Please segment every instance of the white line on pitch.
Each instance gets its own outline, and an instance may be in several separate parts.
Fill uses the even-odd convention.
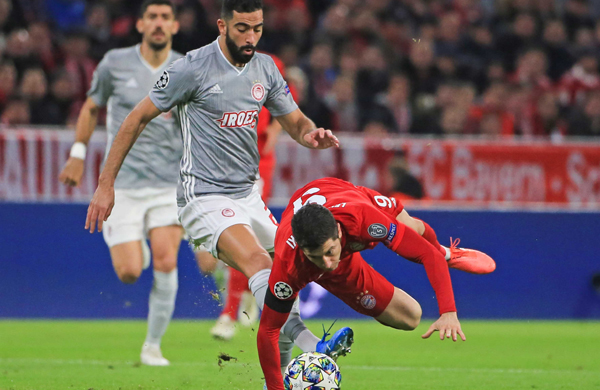
[[[396,366],[380,366],[348,365],[340,364],[342,369],[378,371],[419,371],[442,372],[463,372],[486,373],[509,374],[598,374],[596,371],[582,370],[562,370],[544,369],[484,368],[462,368],[440,367],[418,367]],[[139,362],[129,361],[107,361],[95,360],[73,359],[53,359],[31,358],[0,358],[0,363],[19,363],[42,364],[73,365],[93,365],[108,366],[110,365],[129,366],[140,363]],[[213,366],[217,363],[203,362],[172,362],[172,366]],[[254,366],[258,367],[259,363],[240,363],[240,365],[247,366]]]

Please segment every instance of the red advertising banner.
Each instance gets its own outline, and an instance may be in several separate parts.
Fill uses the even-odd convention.
[[[272,205],[285,205],[294,191],[312,180],[326,176],[340,177],[356,184],[374,188],[385,194],[393,193],[394,171],[389,169],[390,165],[405,164],[409,172],[420,181],[431,205],[443,204],[496,205],[524,207],[553,206],[600,209],[600,142],[565,142],[559,143],[528,141],[437,140],[398,138],[372,139],[353,137],[341,137],[342,148],[338,149],[312,150],[304,148],[289,139],[283,139],[277,146],[277,165],[274,175]],[[0,201],[33,202],[85,202],[90,199],[95,188],[105,149],[106,133],[96,132],[88,147],[85,176],[80,187],[72,189],[58,183],[58,176],[68,156],[74,137],[73,131],[63,130],[45,130],[16,129],[0,131]]]

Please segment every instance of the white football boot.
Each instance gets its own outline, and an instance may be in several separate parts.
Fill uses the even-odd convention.
[[[140,358],[142,364],[150,366],[169,366],[170,362],[162,356],[162,352],[161,351],[160,346],[146,343],[144,343],[141,353]]]
[[[235,323],[228,314],[224,314],[219,317],[216,322],[215,326],[211,329],[210,333],[214,338],[221,339],[227,341],[231,340],[235,333]]]

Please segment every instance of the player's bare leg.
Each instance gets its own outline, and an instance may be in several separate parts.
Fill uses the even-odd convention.
[[[419,325],[422,313],[422,309],[417,301],[401,289],[395,287],[394,294],[390,302],[382,314],[375,318],[376,320],[384,325],[397,329],[410,331],[415,329]]]
[[[142,241],[131,241],[112,246],[110,249],[110,253],[112,260],[114,270],[118,277],[123,283],[130,284],[135,283],[141,274],[143,268],[144,260],[142,245],[143,247]]]
[[[218,259],[214,258],[208,251],[199,249],[195,251],[195,255],[196,261],[201,272],[205,275],[212,275],[217,268]]]
[[[177,263],[177,257],[183,232],[180,226],[174,225],[172,226],[158,227],[150,230],[149,235],[152,251],[154,274],[154,280],[149,300],[148,331],[141,354],[141,362],[146,365],[159,366],[169,365],[169,361],[163,357],[160,347],[160,342],[169,324],[173,314],[178,286]]]
[[[493,272],[496,267],[495,261],[491,257],[484,253],[476,250],[457,247],[461,239],[451,240],[450,248],[439,244],[434,230],[425,222],[417,218],[411,217],[405,209],[395,218],[400,222],[416,231],[420,235],[437,248],[438,248],[448,262],[449,267],[464,271],[465,272],[477,274],[487,274]]]

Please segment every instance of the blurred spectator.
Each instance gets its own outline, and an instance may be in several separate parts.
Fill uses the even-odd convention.
[[[376,98],[374,106],[363,115],[367,120],[378,119],[385,123],[391,132],[405,134],[409,132],[412,124],[412,109],[409,98],[410,96],[410,82],[406,76],[401,74],[394,74],[391,78],[386,92],[379,94]]]
[[[380,46],[375,45],[371,45],[364,50],[360,62],[360,67],[356,77],[356,89],[361,91],[357,96],[357,102],[360,108],[364,110],[373,104],[376,95],[386,90],[389,80],[389,76],[388,67],[383,50]]]
[[[354,132],[358,131],[358,125],[357,121],[358,115],[358,110],[355,99],[355,85],[353,79],[346,77],[338,77],[336,80],[330,93],[327,94],[324,101],[333,115],[332,120],[333,125],[332,130],[348,132]]]
[[[298,67],[287,68],[286,76],[288,81],[295,86],[296,93],[293,97],[303,112],[314,121],[317,126],[329,129],[334,127],[332,120],[333,114],[325,104],[319,99],[311,99],[309,95],[309,84],[308,79],[304,72]]]
[[[112,48],[111,39],[111,28],[109,11],[106,5],[102,3],[98,3],[91,6],[87,14],[87,22],[85,30],[90,41],[90,56],[96,61],[100,61],[105,53]]]
[[[572,39],[577,29],[583,27],[594,28],[594,23],[590,11],[591,11],[587,0],[566,0],[564,8],[564,21],[570,38]]]
[[[309,78],[309,84],[312,92],[318,99],[323,99],[330,90],[336,78],[336,73],[333,65],[333,47],[326,43],[321,43],[314,46],[310,54],[308,68],[306,72]]]
[[[9,61],[5,61],[0,64],[0,106],[4,106],[11,96],[12,97],[15,91],[17,82],[17,71],[13,63]]]
[[[478,133],[490,135],[503,135],[505,136],[514,135],[515,131],[514,120],[514,116],[506,109],[507,89],[507,85],[502,83],[497,83],[490,86],[485,92],[481,104],[470,107],[468,122],[466,132],[476,134]]]
[[[54,76],[51,84],[50,95],[47,106],[48,124],[52,124],[57,125],[71,123],[75,121],[77,115],[76,106],[74,103],[74,98],[77,94],[75,85],[72,80],[71,76],[66,70],[59,70]]]
[[[71,76],[74,90],[74,96],[76,100],[83,101],[86,99],[88,89],[90,88],[91,82],[96,65],[94,61],[89,57],[90,41],[84,33],[78,32],[71,32],[66,38],[61,46],[64,54],[63,67]]]
[[[434,97],[429,97],[418,100],[415,105],[412,125],[409,131],[414,134],[429,134],[442,135],[442,130],[440,123],[443,112],[454,104],[454,99],[460,87],[455,83],[450,83],[446,82],[439,85]]]
[[[218,31],[216,27],[216,23],[208,23],[206,17],[206,12],[200,3],[194,3],[185,6],[178,10],[177,18],[179,22],[180,26],[179,32],[173,38],[173,49],[183,54],[201,47],[213,41],[218,35]]]
[[[567,123],[560,116],[560,108],[557,97],[551,92],[546,92],[529,106],[527,119],[524,123],[522,130],[523,135],[546,136],[556,140],[562,138],[566,133]]]
[[[5,53],[5,57],[9,59],[14,63],[19,75],[27,68],[40,65],[40,62],[36,56],[32,53],[32,44],[30,35],[28,31],[23,29],[16,30],[13,30],[9,35],[7,39]]]
[[[568,40],[563,22],[559,20],[551,20],[546,22],[543,34],[543,42],[545,51],[547,56],[548,66],[548,76],[554,81],[558,80],[563,73],[571,67],[574,61],[571,56],[571,53],[568,47]]]
[[[52,111],[48,97],[48,85],[44,71],[40,68],[30,68],[25,72],[20,85],[20,96],[29,103],[30,111],[31,124],[46,124],[54,122],[51,113]]]
[[[51,31],[47,24],[42,22],[35,22],[30,24],[28,29],[30,40],[32,54],[35,55],[45,71],[49,73],[53,72],[56,66],[56,60],[55,49],[51,39]]]
[[[412,87],[412,97],[417,100],[424,97],[420,95],[434,95],[438,85],[442,80],[439,71],[435,65],[434,60],[433,42],[421,40],[420,42],[412,44],[410,49],[409,58],[405,60],[400,69],[402,73],[405,73],[411,81]]]
[[[535,19],[531,14],[525,13],[519,13],[516,17],[511,27],[510,31],[500,36],[497,42],[496,50],[504,57],[505,68],[512,71],[514,68],[517,55],[527,47],[537,43],[537,23]]]
[[[552,88],[552,82],[547,75],[548,64],[546,55],[542,49],[534,47],[525,51],[519,56],[516,71],[508,78],[511,83],[529,87],[531,91],[531,93],[535,95]]]
[[[435,45],[435,53],[440,56],[453,58],[452,57],[458,55],[461,35],[461,20],[459,15],[454,12],[449,12],[440,18],[437,31],[437,39]]]
[[[569,119],[569,135],[580,136],[600,136],[600,92],[596,91],[590,93],[582,109],[575,110]]]
[[[578,104],[583,104],[586,94],[590,91],[600,89],[600,76],[598,66],[598,58],[590,52],[582,53],[577,62],[567,73],[563,75],[557,87],[560,94],[560,101],[563,106],[572,106]]]
[[[456,135],[463,134],[467,120],[467,111],[461,107],[452,107],[452,106],[445,109],[442,114],[440,124],[441,133],[447,135]]]
[[[4,109],[0,117],[0,122],[5,125],[26,125],[30,123],[30,109],[28,104],[25,100],[18,98],[14,98],[9,100]]]

